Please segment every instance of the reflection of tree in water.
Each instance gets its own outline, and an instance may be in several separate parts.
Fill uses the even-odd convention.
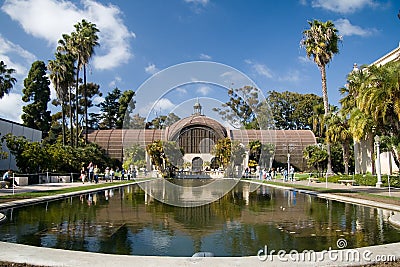
[[[153,247],[146,243],[136,244],[137,236],[152,238],[153,234],[160,233],[167,241],[183,239],[193,244],[193,253],[200,251],[211,251],[217,256],[231,256],[253,255],[266,244],[272,249],[299,250],[309,249],[320,250],[336,247],[336,241],[340,238],[346,238],[349,248],[400,241],[400,232],[384,221],[386,215],[381,210],[321,199],[287,190],[278,190],[266,187],[253,188],[241,182],[236,188],[217,201],[204,206],[185,208],[166,205],[155,200],[144,202],[144,192],[137,187],[127,187],[121,190],[115,190],[114,195],[105,200],[104,192],[96,194],[96,203],[90,202],[88,196],[65,199],[61,201],[21,208],[13,210],[12,221],[3,224],[0,230],[0,239],[20,243],[41,246],[47,246],[77,250],[122,254],[144,253],[148,255],[159,251],[150,251]],[[174,248],[167,248],[169,253],[174,253]],[[190,244],[185,253],[191,253]],[[7,217],[12,218],[9,210]]]

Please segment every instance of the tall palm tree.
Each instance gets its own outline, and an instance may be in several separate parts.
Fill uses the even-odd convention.
[[[369,76],[368,87],[363,90],[357,100],[357,105],[361,111],[372,118],[378,131],[376,132],[387,136],[396,137],[400,135],[400,66],[400,62],[390,62],[383,66],[372,66],[368,68]],[[396,145],[390,145],[390,149],[394,158],[396,165],[400,165],[397,155],[397,151]]]
[[[66,140],[65,131],[65,110],[64,103],[65,94],[62,90],[60,85],[62,78],[63,80],[62,73],[62,69],[63,67],[57,59],[53,60],[49,60],[47,67],[47,68],[50,72],[49,76],[51,81],[52,82],[55,89],[57,98],[58,98],[58,102],[61,104],[62,120],[62,140],[64,146],[65,144],[65,138]]]
[[[84,112],[85,120],[85,143],[87,143],[88,137],[88,115],[87,94],[86,71],[86,67],[90,59],[94,54],[94,47],[99,46],[98,39],[99,39],[97,33],[100,31],[96,27],[96,25],[83,19],[80,24],[79,22],[76,27],[77,31],[79,30],[79,35],[81,36],[80,41],[81,39],[81,53],[82,51],[81,59],[83,67],[84,81],[84,102],[85,108]]]
[[[75,121],[76,129],[75,135],[76,147],[79,143],[79,96],[79,78],[80,70],[84,67],[84,88],[86,88],[86,66],[89,60],[94,53],[94,47],[98,45],[98,38],[97,34],[99,31],[96,27],[96,25],[87,21],[83,19],[82,21],[74,25],[75,29],[70,35],[64,34],[63,39],[59,41],[60,46],[60,50],[68,53],[73,55],[76,63],[75,94]],[[87,107],[85,107],[85,120],[87,125]],[[86,98],[86,89],[84,89],[85,99],[85,104],[87,103]]]
[[[73,53],[71,51],[71,36],[67,34],[63,34],[61,39],[58,41],[57,52],[58,52],[64,56],[66,60],[64,61],[63,59],[63,63],[68,67],[65,70],[70,74],[72,74],[72,76],[69,75],[67,80],[65,78],[66,86],[68,86],[69,111],[70,125],[70,145],[73,146],[74,144],[73,116],[73,112],[72,99],[73,99],[72,92],[72,84],[74,80],[73,75],[74,77],[75,66],[74,68],[75,57]],[[78,130],[78,125],[76,130],[77,132]]]
[[[301,43],[305,48],[307,56],[312,59],[317,65],[321,72],[322,90],[325,114],[326,117],[329,113],[329,106],[327,90],[326,77],[326,65],[330,62],[333,57],[333,55],[339,53],[338,44],[341,38],[337,33],[338,31],[334,25],[332,21],[322,22],[317,20],[313,20],[308,22],[310,27],[311,28],[303,31],[303,38]],[[328,160],[327,173],[332,173],[332,169],[330,145],[331,144],[327,143]]]
[[[342,106],[341,111],[342,116],[348,118],[348,124],[350,133],[355,141],[365,140],[369,142],[371,147],[371,153],[374,154],[373,136],[373,132],[376,127],[372,117],[359,108],[363,105],[361,99],[362,94],[370,87],[370,73],[366,65],[359,68],[355,67],[347,76],[347,83],[345,87],[340,88],[340,92],[343,97],[340,101]],[[375,173],[375,162],[372,160],[371,165],[372,173]]]
[[[61,104],[62,116],[62,125],[63,145],[67,144],[66,143],[66,120],[65,116],[66,110],[66,103],[68,99],[67,95],[70,91],[71,84],[73,83],[74,70],[74,66],[73,61],[70,55],[57,52],[55,55],[56,58],[54,60],[50,60],[48,64],[48,68],[50,71],[50,78],[54,86],[58,100]]]
[[[12,75],[14,72],[15,74],[15,69],[9,68],[7,68],[7,65],[2,61],[0,61],[0,100],[6,94],[8,94],[17,80]]]

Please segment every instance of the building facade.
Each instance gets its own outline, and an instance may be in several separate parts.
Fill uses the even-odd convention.
[[[373,173],[373,154],[375,150],[374,147],[375,143],[373,135],[369,135],[364,139],[354,143],[355,174],[360,174]],[[395,172],[400,172],[394,160],[393,156],[391,152],[383,152],[379,154],[380,160],[380,164],[381,174],[391,174]],[[400,59],[400,43],[399,46],[380,58],[373,62],[370,66],[374,65],[381,66],[393,61],[396,61]],[[357,65],[354,63],[354,69],[358,69]]]
[[[225,127],[217,121],[202,114],[200,102],[194,105],[192,115],[182,119],[175,123],[165,129],[129,129],[97,130],[89,133],[89,141],[96,143],[106,150],[107,154],[111,157],[123,161],[124,149],[128,148],[137,143],[144,148],[149,144],[157,140],[166,141],[175,141],[184,152],[183,157],[183,162],[189,162],[193,171],[203,170],[205,162],[210,163],[212,169],[216,169],[219,165],[215,157],[212,153],[213,146],[220,140],[226,138],[239,142],[246,152],[241,168],[247,167],[248,157],[249,153],[248,145],[250,141],[258,140],[263,144],[273,144],[275,148],[274,160],[286,165],[288,162],[298,170],[302,171],[307,169],[307,163],[303,157],[303,150],[306,146],[316,144],[316,139],[312,131],[308,130],[247,130],[229,129]],[[269,168],[273,164],[271,159],[261,167]],[[146,161],[150,164],[149,158],[146,154]],[[149,171],[151,166],[148,166]]]
[[[27,140],[35,142],[41,142],[42,138],[42,133],[40,130],[36,130],[25,126],[21,124],[0,118],[0,131],[1,137],[5,136],[5,135],[10,133],[15,136],[24,136]],[[14,170],[18,170],[18,167],[16,165],[15,157],[11,154],[5,143],[6,142],[2,142],[2,151],[6,152],[8,158],[2,159],[0,157],[0,170],[7,170],[9,169]]]

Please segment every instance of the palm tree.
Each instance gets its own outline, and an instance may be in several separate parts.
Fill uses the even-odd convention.
[[[61,39],[58,42],[57,52],[63,56],[63,65],[65,65],[65,71],[71,75],[65,76],[65,84],[68,88],[69,109],[70,127],[70,145],[72,146],[74,145],[73,124],[73,116],[72,97],[73,99],[72,92],[72,84],[74,80],[73,75],[74,77],[75,66],[74,68],[75,57],[70,51],[71,36],[67,34],[63,34]],[[76,130],[78,132],[78,125]]]
[[[352,134],[349,128],[348,121],[345,117],[338,114],[333,114],[328,117],[328,124],[329,126],[326,133],[327,142],[332,143],[338,143],[342,146],[343,156],[343,162],[345,169],[345,174],[348,174],[349,172],[350,145],[352,140]]]
[[[303,31],[303,37],[301,44],[305,47],[307,56],[310,58],[312,57],[314,61],[317,65],[321,72],[322,90],[324,106],[325,116],[329,115],[329,106],[327,90],[326,77],[326,65],[330,62],[333,57],[333,55],[339,53],[338,44],[341,38],[337,33],[338,31],[334,25],[332,21],[323,22],[316,20],[308,21],[310,29]],[[330,144],[327,143],[328,160],[327,173],[332,173],[331,154],[330,148]]]
[[[87,143],[88,137],[88,115],[87,94],[86,71],[86,67],[90,59],[94,54],[94,48],[99,45],[97,33],[100,31],[96,27],[96,25],[83,19],[82,21],[75,26],[77,30],[81,36],[80,38],[81,42],[81,53],[82,51],[81,59],[83,67],[84,75],[84,100],[85,109],[84,113],[85,119],[85,143]]]
[[[75,31],[70,34],[72,35],[63,34],[63,40],[58,41],[60,45],[57,50],[71,54],[74,58],[76,62],[75,95],[75,123],[77,128],[75,134],[76,147],[79,143],[79,78],[80,70],[84,67],[84,90],[85,104],[87,104],[86,95],[86,66],[89,60],[94,53],[94,47],[98,45],[98,38],[97,34],[99,31],[96,27],[96,25],[87,21],[83,19],[82,21],[74,25]],[[86,129],[87,127],[87,107],[85,107],[85,115]]]
[[[66,121],[65,117],[66,109],[66,102],[68,98],[67,96],[70,91],[71,84],[73,83],[74,70],[74,66],[73,61],[70,55],[57,52],[55,55],[56,58],[54,60],[50,60],[48,64],[48,68],[50,71],[50,78],[54,86],[58,100],[61,105],[62,115],[62,124],[63,146],[66,142]],[[71,130],[72,133],[72,127]]]
[[[50,72],[50,79],[54,86],[59,103],[61,103],[62,119],[62,141],[64,146],[65,144],[65,138],[66,140],[65,133],[65,109],[64,104],[65,92],[62,91],[60,84],[62,79],[63,79],[62,74],[62,69],[63,67],[58,60],[54,59],[56,60],[49,60],[47,67]]]
[[[15,73],[15,70],[11,68],[7,69],[7,65],[2,61],[0,61],[0,99],[4,97],[4,95],[9,93],[13,86],[16,82],[17,81],[16,78],[12,77],[12,74]]]
[[[362,66],[358,69],[356,65],[353,70],[348,74],[346,86],[340,88],[340,92],[343,97],[340,101],[342,106],[341,111],[342,116],[348,118],[348,125],[350,133],[355,141],[366,140],[370,142],[371,149],[373,154],[374,145],[373,144],[374,141],[372,135],[376,125],[371,116],[361,110],[360,107],[363,106],[361,95],[370,87],[370,73],[367,68],[367,66]],[[372,160],[371,165],[372,173],[375,173],[375,162]]]
[[[371,117],[379,131],[376,132],[387,136],[396,137],[400,135],[400,126],[399,122],[400,118],[400,62],[390,62],[383,66],[372,66],[368,68],[369,75],[368,86],[361,92],[360,96],[357,100],[357,105],[366,115]],[[396,148],[397,144],[389,148],[393,155],[396,165],[399,165],[399,161],[397,157]]]

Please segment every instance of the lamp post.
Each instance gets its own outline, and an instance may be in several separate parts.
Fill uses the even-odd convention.
[[[288,153],[287,156],[287,172],[289,178],[290,164],[290,153]]]
[[[376,142],[374,142],[376,149],[376,165],[377,181],[376,186],[377,188],[381,187],[382,183],[381,176],[381,172],[380,155],[380,139],[378,135],[375,135],[374,140]]]

